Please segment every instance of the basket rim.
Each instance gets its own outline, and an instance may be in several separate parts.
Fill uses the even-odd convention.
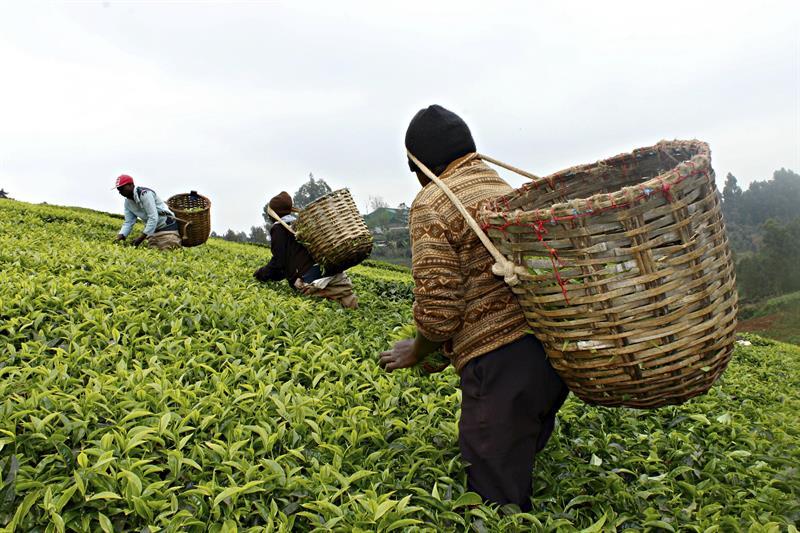
[[[190,196],[192,193],[180,193],[172,195],[168,198],[166,202],[168,206],[171,210],[186,211],[183,209],[171,206],[170,203],[173,199],[186,196]],[[205,210],[210,209],[212,202],[208,197],[201,194],[197,194],[197,196],[205,200],[208,204],[202,209]]]
[[[513,212],[513,220],[503,227],[514,226],[516,221],[539,222],[554,222],[599,214],[608,210],[628,207],[632,202],[659,193],[668,198],[670,188],[688,178],[701,174],[711,168],[709,147],[707,143],[696,139],[687,141],[677,140],[670,141],[662,140],[654,145],[636,149],[590,163],[573,166],[525,184],[511,192],[483,204],[479,210],[479,216],[484,223],[485,228],[497,227],[487,222],[493,218],[504,219]],[[691,158],[680,162],[671,169],[659,175],[634,185],[623,187],[611,193],[599,193],[583,198],[578,198],[565,202],[553,203],[550,207],[527,210],[521,208],[511,209],[508,202],[516,199],[520,193],[537,189],[543,185],[553,186],[555,182],[574,174],[620,158],[635,158],[640,152],[665,151],[674,148],[685,148],[696,152]]]
[[[344,188],[336,189],[314,200],[305,206],[300,209],[300,212],[304,211],[310,208],[316,207],[315,204],[319,204],[323,201],[343,192],[350,194],[349,188]]]

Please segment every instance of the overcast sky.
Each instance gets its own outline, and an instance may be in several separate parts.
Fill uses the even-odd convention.
[[[363,211],[371,195],[383,197],[391,206],[412,200],[419,186],[405,163],[403,140],[408,121],[418,109],[436,102],[460,114],[470,126],[480,151],[541,175],[668,139],[698,138],[710,143],[719,185],[730,171],[743,183],[770,177],[777,168],[800,169],[800,2],[639,2],[427,2],[88,2],[59,4],[16,1],[0,3],[0,185],[18,200],[83,206],[121,213],[123,200],[111,188],[117,174],[127,173],[165,198],[194,188],[212,199],[213,228],[244,230],[262,222],[260,211],[266,200],[280,190],[295,191],[312,172],[335,188],[349,187]],[[523,183],[520,177],[506,176],[513,186]]]

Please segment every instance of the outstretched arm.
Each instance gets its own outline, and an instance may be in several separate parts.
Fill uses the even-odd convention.
[[[259,281],[279,281],[286,278],[286,270],[287,252],[289,233],[281,226],[279,225],[270,231],[272,257],[268,263],[254,272],[254,277]]]

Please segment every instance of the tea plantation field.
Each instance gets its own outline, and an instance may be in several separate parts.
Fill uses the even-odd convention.
[[[377,367],[377,355],[410,319],[411,279],[406,272],[374,264],[352,270],[362,307],[349,312],[332,303],[298,297],[284,284],[258,285],[250,274],[268,259],[267,249],[214,240],[201,247],[166,254],[111,244],[121,220],[90,211],[0,200],[0,530],[7,531],[516,531],[793,531],[800,518],[800,348],[751,336],[752,347],[739,347],[721,382],[707,395],[680,406],[651,411],[593,408],[571,397],[563,408],[554,437],[537,461],[534,511],[515,515],[479,503],[476,494],[467,493],[457,443],[459,392],[453,370],[429,377],[412,370],[386,374]]]

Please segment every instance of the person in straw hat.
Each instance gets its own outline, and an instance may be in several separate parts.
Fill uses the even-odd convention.
[[[116,238],[118,242],[124,241],[129,235],[137,219],[141,219],[145,224],[141,234],[132,241],[134,246],[138,246],[146,240],[151,248],[162,250],[169,250],[181,248],[181,240],[174,214],[152,189],[135,185],[132,176],[124,174],[116,178],[115,187],[120,195],[126,198],[124,205],[124,222]]]
[[[283,191],[269,201],[269,207],[279,218],[270,229],[272,257],[268,264],[255,271],[254,277],[261,282],[287,280],[290,286],[304,294],[336,301],[346,308],[358,308],[358,299],[352,288],[352,283],[346,273],[337,269],[328,269],[323,273],[320,265],[316,264],[309,251],[298,241],[289,229],[296,218],[292,211],[292,198],[287,192]]]
[[[541,343],[530,333],[521,307],[509,287],[492,272],[493,259],[451,201],[409,157],[409,165],[422,186],[411,207],[409,224],[412,244],[412,274],[415,282],[413,312],[417,333],[417,338],[398,342],[390,350],[380,354],[380,365],[388,372],[418,364],[427,355],[442,348],[459,374],[462,401],[459,425],[459,446],[467,467],[468,488],[494,504],[517,504],[522,511],[531,510],[532,476],[535,455],[544,448],[554,429],[556,416],[568,393],[566,386],[547,360]],[[405,141],[406,149],[446,184],[473,217],[480,202],[511,192],[511,187],[479,158],[469,127],[459,116],[438,105],[433,105],[416,113],[407,130]]]

